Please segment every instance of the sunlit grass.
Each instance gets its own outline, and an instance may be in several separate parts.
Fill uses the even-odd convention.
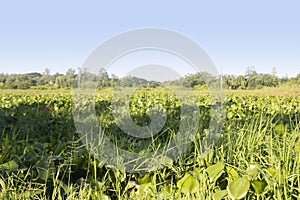
[[[38,91],[2,90],[0,96],[0,128],[1,132],[0,148],[0,199],[214,199],[218,196],[228,200],[233,195],[245,192],[245,199],[300,199],[300,88],[284,88],[272,89],[268,88],[260,90],[238,91],[226,91],[227,97],[226,109],[227,115],[222,136],[212,150],[205,155],[202,154],[202,138],[207,132],[207,121],[203,120],[188,152],[182,155],[176,160],[156,170],[146,173],[131,173],[106,165],[88,152],[76,133],[72,119],[70,91]],[[141,151],[143,146],[147,147],[146,151],[155,151],[155,146],[139,140],[126,140],[116,137],[113,141],[121,148],[129,142],[127,149]],[[107,95],[112,89],[106,89],[97,93],[102,96],[96,104],[106,106],[109,99]],[[210,108],[209,102],[206,91],[199,90],[200,105]],[[243,178],[251,185],[248,187],[235,187],[237,191],[232,191],[232,186],[239,178]],[[105,111],[101,117],[108,125],[113,124]],[[115,134],[108,127],[106,135]],[[7,94],[22,94],[15,98]],[[182,91],[182,94],[190,95],[190,91]],[[153,143],[157,143],[158,138],[153,138]],[[25,94],[30,97],[22,98]],[[136,148],[137,144],[143,145]],[[134,141],[138,143],[129,143]]]

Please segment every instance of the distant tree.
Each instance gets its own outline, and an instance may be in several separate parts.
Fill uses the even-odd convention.
[[[73,87],[76,76],[75,74],[75,70],[70,68],[70,69],[67,70],[66,75],[66,87],[70,88]]]
[[[130,76],[127,76],[120,78],[113,74],[110,77],[106,70],[102,68],[98,73],[92,73],[86,68],[78,68],[78,75],[74,69],[68,69],[65,74],[56,73],[53,75],[50,74],[50,69],[46,68],[44,72],[42,73],[12,74],[8,74],[0,73],[0,88],[3,89],[9,88],[10,89],[28,89],[35,86],[43,88],[69,88],[73,86],[73,82],[76,85],[82,82],[81,87],[113,87],[117,85],[128,87],[137,87],[141,86],[148,87],[158,87],[157,83],[153,81],[148,81],[144,79]],[[229,89],[258,89],[264,87],[276,87],[280,85],[294,86],[296,85],[300,86],[300,73],[295,77],[289,78],[287,75],[283,77],[279,78],[275,66],[270,74],[258,74],[253,67],[248,67],[246,71],[245,75],[223,75],[223,87]],[[173,85],[187,87],[195,87],[200,88],[205,87],[209,84],[219,84],[220,78],[212,75],[206,72],[199,72],[194,74],[189,74],[176,80],[163,82],[164,85]]]
[[[272,74],[275,78],[277,75],[277,71],[275,67],[273,67],[272,70]]]
[[[47,77],[45,78],[49,80],[50,80],[50,75],[51,77],[50,73],[50,69],[48,68],[46,68],[43,73],[43,76]]]
[[[67,78],[68,77],[70,77],[74,78],[75,74],[75,70],[71,68],[69,68],[66,73]]]
[[[297,85],[300,86],[300,72],[299,72],[296,77]]]
[[[148,84],[149,82],[147,80],[135,77],[130,76],[127,76],[123,77],[120,81],[120,86],[125,87],[130,87],[143,86]]]
[[[252,67],[247,67],[245,74],[245,77],[248,78],[252,76],[257,75],[257,73],[254,66],[250,66]]]
[[[119,85],[119,78],[114,74],[112,74],[111,76],[111,80],[110,83],[111,81],[110,85],[113,87],[117,85],[118,83]]]
[[[257,74],[252,76],[248,79],[247,80],[247,87],[250,89],[259,89],[263,87],[277,87],[279,84],[279,79],[276,77],[270,74]]]
[[[56,87],[61,88],[67,88],[68,86],[68,80],[66,76],[64,75],[57,75],[55,79],[55,83]]]
[[[5,83],[6,87],[6,88],[11,89],[17,89],[18,87],[17,80],[17,76],[16,74],[12,74],[8,76]]]
[[[105,68],[101,68],[99,71],[99,76],[98,74],[99,80],[98,78],[99,83],[99,87],[108,87],[110,86],[109,77],[107,71],[106,72]]]
[[[42,76],[43,77],[40,77],[38,81],[37,80],[39,86],[52,85],[53,83],[54,82],[52,76],[51,78],[50,69],[48,68],[46,68],[43,73]]]
[[[289,81],[288,75],[287,77],[287,74],[279,79],[279,84],[281,85],[283,85],[287,84],[288,80]]]
[[[239,89],[246,89],[246,80],[244,76],[241,75],[237,77],[237,81],[239,84],[238,90]]]
[[[5,73],[0,73],[0,87],[1,89],[5,87],[5,83],[6,81],[7,75],[3,74]]]

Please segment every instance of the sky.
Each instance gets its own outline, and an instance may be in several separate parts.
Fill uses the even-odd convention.
[[[60,1],[56,0],[48,1],[13,1],[0,1],[0,73],[15,73],[42,72],[49,67],[52,73],[58,72],[64,73],[70,68],[76,69],[82,65],[90,53],[99,45],[113,36],[134,29],[148,27],[153,27],[173,30],[185,35],[197,42],[206,52],[213,61],[218,70],[226,74],[244,74],[247,67],[254,66],[256,71],[260,73],[271,73],[274,66],[279,76],[296,76],[300,71],[300,2],[294,1],[260,1],[256,0],[248,1],[195,1],[156,0],[148,1],[138,1],[134,0],[120,1]],[[131,69],[124,68],[111,71],[120,76]]]

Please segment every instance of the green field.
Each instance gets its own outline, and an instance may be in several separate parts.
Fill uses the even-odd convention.
[[[300,88],[278,88],[270,89],[266,88],[259,90],[227,91],[224,106],[226,110],[226,119],[221,137],[210,152],[203,156],[201,142],[207,133],[210,121],[211,100],[209,94],[204,91],[196,91],[201,121],[192,144],[186,153],[163,167],[147,173],[131,173],[108,166],[89,153],[76,131],[72,114],[72,96],[69,90],[1,90],[0,99],[0,199],[300,199]],[[139,153],[152,152],[176,133],[180,119],[178,115],[180,106],[176,97],[169,96],[165,91],[161,90],[155,96],[142,91],[130,99],[131,103],[130,112],[136,123],[141,125],[149,123],[147,112],[152,105],[160,100],[169,117],[163,130],[155,137],[148,140],[132,138],[117,128],[110,109],[111,103],[110,89],[106,89],[98,93],[95,99],[95,108],[107,137],[121,148]]]

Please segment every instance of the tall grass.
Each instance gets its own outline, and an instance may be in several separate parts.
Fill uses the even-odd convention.
[[[188,152],[182,155],[175,161],[163,167],[147,173],[129,173],[104,164],[88,153],[76,133],[72,123],[69,104],[60,104],[54,109],[45,114],[39,107],[30,107],[44,105],[42,101],[37,104],[21,105],[13,104],[11,108],[1,108],[0,119],[7,124],[1,125],[0,180],[0,199],[134,199],[230,199],[234,195],[229,187],[242,177],[249,181],[250,187],[245,189],[242,185],[236,187],[238,191],[247,190],[242,199],[300,199],[300,102],[299,97],[272,97],[268,100],[259,95],[239,97],[231,94],[233,105],[227,104],[227,116],[222,135],[211,151],[206,154],[202,154],[201,139],[207,128],[205,125],[201,126]],[[26,116],[32,116],[31,121],[26,121]],[[273,104],[264,104],[270,100]],[[36,114],[40,120],[34,119]],[[27,113],[34,112],[33,116]],[[48,123],[50,128],[45,128]],[[133,143],[128,148],[133,148]],[[43,102],[49,102],[48,98]]]

